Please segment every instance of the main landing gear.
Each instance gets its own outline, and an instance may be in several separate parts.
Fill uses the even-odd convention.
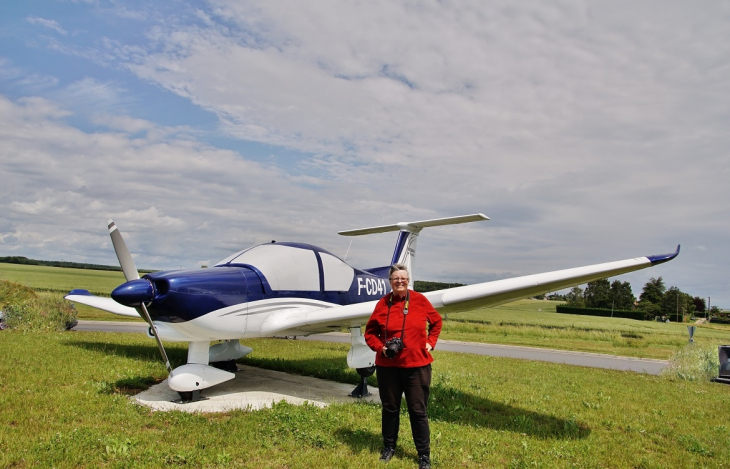
[[[367,379],[374,374],[375,370],[375,366],[364,368],[357,368],[356,371],[361,376],[361,381],[359,385],[354,389],[350,395],[351,397],[360,398],[372,395],[368,390],[367,383]]]

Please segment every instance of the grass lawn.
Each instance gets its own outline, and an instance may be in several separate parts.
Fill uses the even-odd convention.
[[[306,468],[312,467],[377,468],[380,445],[380,407],[355,401],[323,409],[279,403],[273,409],[252,412],[240,411],[214,415],[152,412],[131,402],[125,393],[164,377],[165,371],[153,342],[139,334],[83,333],[21,333],[7,330],[0,333],[0,467],[181,467]],[[730,428],[724,411],[730,398],[730,386],[703,382],[674,381],[667,377],[453,353],[439,352],[436,357],[430,404],[432,452],[435,467],[567,467],[611,468],[728,467],[730,459]],[[256,351],[241,362],[356,383],[357,375],[346,367],[346,344],[262,339],[248,342]],[[389,468],[415,468],[415,454],[404,408],[398,450]],[[171,343],[166,345],[172,362],[179,364],[185,360],[185,345]]]

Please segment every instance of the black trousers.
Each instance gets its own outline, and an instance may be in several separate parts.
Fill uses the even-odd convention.
[[[432,372],[430,364],[425,366],[413,368],[377,367],[377,379],[382,407],[382,430],[384,446],[395,448],[398,436],[400,409],[402,395],[405,395],[412,431],[414,443],[418,454],[430,454],[430,434],[427,411],[427,406]]]

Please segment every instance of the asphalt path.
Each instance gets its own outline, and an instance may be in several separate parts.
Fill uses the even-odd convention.
[[[566,351],[528,347],[476,343],[445,340],[439,340],[435,352],[442,351],[541,361],[596,368],[602,368],[637,372],[658,375],[668,362],[664,360],[647,359],[581,352]],[[88,321],[81,321],[73,330],[79,331],[128,332],[147,333],[147,327],[146,323],[132,322]],[[297,336],[297,340],[322,341],[344,343],[350,343],[350,335],[346,333],[330,333],[326,334],[315,334],[308,336]]]

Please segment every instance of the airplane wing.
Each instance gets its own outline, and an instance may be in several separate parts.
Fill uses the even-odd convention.
[[[435,307],[441,312],[445,313],[462,311],[480,307],[489,307],[499,305],[520,299],[563,289],[604,278],[611,277],[633,271],[639,270],[673,260],[679,253],[679,245],[674,253],[642,257],[631,259],[531,275],[495,281],[431,292],[426,295]]]
[[[430,292],[424,294],[441,314],[470,310],[479,307],[490,307],[533,296],[563,289],[604,278],[610,277],[646,268],[672,260],[679,254],[680,245],[674,253],[636,258],[501,280]],[[267,320],[262,333],[275,335],[284,332],[295,334],[320,332],[363,325],[369,318],[377,301],[308,311],[283,311],[272,314]]]
[[[94,296],[86,290],[77,289],[72,291],[63,298],[73,302],[79,303],[119,315],[140,318],[140,316],[134,308],[124,306],[109,298]]]

